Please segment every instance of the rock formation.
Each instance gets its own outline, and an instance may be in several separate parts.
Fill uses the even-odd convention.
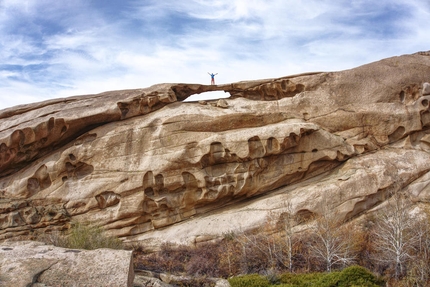
[[[407,191],[418,206],[430,200],[430,112],[430,51],[390,58],[345,71],[302,74],[275,79],[241,82],[223,85],[177,84],[162,84],[143,89],[106,92],[100,94],[58,99],[0,110],[0,240],[19,235],[28,235],[65,229],[72,220],[87,221],[103,225],[111,234],[129,241],[169,240],[198,242],[230,230],[249,228],[262,221],[270,210],[282,211],[286,200],[291,202],[294,213],[305,215],[318,214],[326,197],[332,210],[346,219],[353,219],[379,206],[389,199],[393,191]],[[230,98],[218,101],[182,102],[191,95],[217,90],[230,93]]]
[[[106,249],[90,250],[78,250],[61,248],[39,242],[25,241],[20,242],[5,242],[0,245],[0,286],[12,286],[16,287],[25,286],[123,286],[133,286],[134,274],[132,262],[132,251]]]

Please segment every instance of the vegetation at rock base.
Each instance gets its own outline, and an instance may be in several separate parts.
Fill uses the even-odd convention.
[[[285,273],[280,276],[277,284],[272,284],[270,278],[256,274],[247,275],[243,276],[233,277],[228,280],[232,287],[268,287],[272,286],[293,287],[305,287],[309,286],[330,287],[348,287],[352,286],[369,287],[376,287],[381,286],[385,282],[364,268],[359,266],[350,266],[341,271],[339,271],[328,273],[317,273],[299,274]]]
[[[71,228],[66,232],[54,232],[50,234],[46,234],[38,238],[38,240],[61,247],[75,249],[83,249],[92,250],[100,248],[123,249],[124,245],[120,239],[113,237],[107,235],[102,227],[91,225],[87,223],[73,222]]]
[[[391,286],[430,286],[430,225],[427,218],[422,212],[417,216],[407,211],[410,203],[404,196],[394,194],[390,203],[378,213],[368,217],[359,224],[352,225],[347,222],[341,222],[328,213],[303,217],[284,214],[272,214],[261,227],[251,231],[239,233],[229,232],[218,242],[201,243],[194,247],[167,243],[163,244],[159,252],[146,254],[142,252],[135,252],[135,268],[158,272],[183,274],[196,277],[203,276],[228,278],[240,286],[297,286],[309,286],[307,282],[317,282],[314,286],[379,286],[383,279]],[[291,232],[295,225],[305,221],[309,224],[309,229],[298,232]]]
[[[271,285],[268,279],[257,274],[251,274],[246,276],[234,277],[229,279],[229,282],[232,287],[268,287]]]
[[[232,286],[360,286],[370,287],[379,286],[383,283],[382,277],[392,287],[409,286],[430,286],[430,227],[427,214],[417,216],[407,211],[409,202],[407,198],[395,193],[391,202],[377,213],[363,221],[361,225],[353,225],[337,220],[336,215],[323,210],[320,215],[304,216],[272,213],[263,225],[251,231],[238,233],[230,232],[217,242],[202,243],[193,246],[164,243],[158,252],[147,253],[136,248],[134,260],[135,268],[160,273],[166,273],[190,276],[190,280],[178,282],[179,286],[212,286],[211,277],[228,278]],[[75,222],[67,232],[46,234],[41,239],[48,243],[67,248],[82,249],[113,248],[120,249],[125,247],[119,239],[108,236],[101,227]],[[294,226],[306,221],[310,228],[294,233]]]

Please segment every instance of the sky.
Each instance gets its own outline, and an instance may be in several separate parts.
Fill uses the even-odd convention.
[[[193,83],[210,84],[209,73],[218,73],[215,78],[217,84],[249,80],[281,77],[304,72],[345,70],[385,58],[430,50],[430,0],[212,0],[27,0],[0,0],[0,109],[56,98],[97,93],[113,90],[145,88],[158,83]]]

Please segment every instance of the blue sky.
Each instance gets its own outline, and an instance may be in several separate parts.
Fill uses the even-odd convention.
[[[344,70],[388,57],[430,50],[430,0],[358,0],[354,1],[334,0],[156,0],[0,0],[0,109],[16,105],[75,95],[97,93],[110,90],[140,88],[163,82],[210,83],[208,72],[217,72],[216,83],[228,83],[236,81],[280,77],[303,72]]]

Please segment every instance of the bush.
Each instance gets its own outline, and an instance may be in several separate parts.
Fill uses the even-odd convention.
[[[378,278],[365,268],[358,266],[351,266],[339,272],[323,273],[316,273],[298,274],[286,273],[281,275],[280,278],[281,285],[271,285],[268,279],[262,276],[255,274],[231,278],[228,280],[232,287],[264,287],[268,286],[285,287],[308,287],[312,286],[325,287],[378,287],[383,285],[384,281]]]
[[[47,233],[39,234],[36,239],[38,241],[39,241],[43,242],[47,244],[61,247],[65,247],[67,244],[67,240],[64,235],[64,233],[58,230],[54,230],[52,231]]]
[[[381,286],[384,282],[383,280],[377,277],[365,268],[360,266],[351,266],[346,268],[340,272],[340,276],[338,277],[337,286],[341,287],[346,286],[353,286],[372,287]]]
[[[280,280],[284,287],[285,286],[320,286],[319,282],[324,274],[325,273],[311,273],[299,274],[285,273],[280,276]]]
[[[194,276],[203,276],[201,275],[216,277],[220,276],[219,267],[219,249],[216,245],[212,244],[204,244],[191,250],[190,255],[189,261],[186,265],[186,270],[187,274]]]
[[[232,287],[270,287],[271,285],[268,279],[257,274],[249,274],[251,275],[246,275],[237,277],[233,277],[229,279],[228,280],[231,286]]]
[[[117,238],[106,235],[104,229],[96,226],[85,223],[75,222],[77,223],[73,223],[68,235],[62,235],[63,239],[58,241],[59,242],[59,246],[67,248],[76,249],[83,249],[92,250],[100,248],[123,249],[123,245],[122,241]]]
[[[161,249],[156,258],[158,264],[159,272],[163,272],[178,273],[186,272],[186,265],[190,259],[190,255],[191,247],[184,245],[177,245],[169,243],[162,243]]]
[[[363,267],[357,266],[351,266],[339,272],[323,273],[295,274],[288,273],[281,275],[281,282],[285,284],[289,284],[292,286],[308,286],[331,287],[377,287],[385,283]]]

